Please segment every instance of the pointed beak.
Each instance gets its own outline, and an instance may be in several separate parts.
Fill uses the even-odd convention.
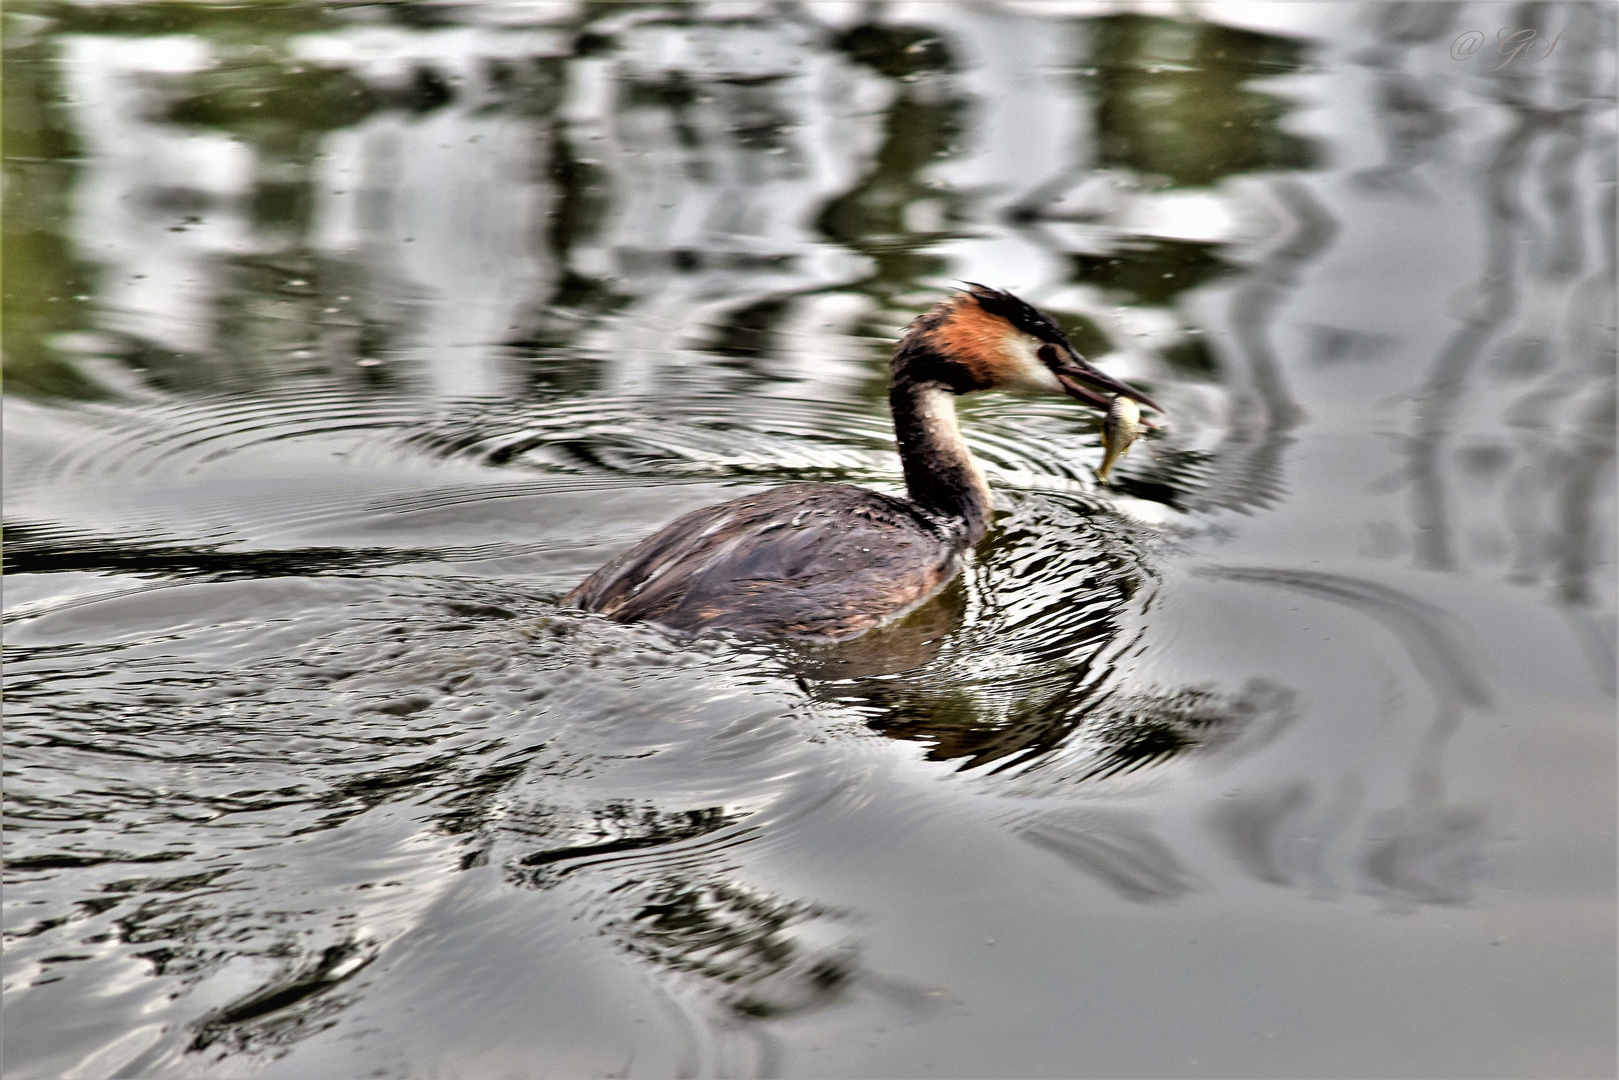
[[[1060,354],[1056,362],[1049,365],[1067,394],[1077,400],[1103,410],[1108,409],[1114,396],[1125,396],[1161,413],[1163,409],[1144,393],[1099,371],[1087,362],[1070,346],[1065,349],[1066,355]]]

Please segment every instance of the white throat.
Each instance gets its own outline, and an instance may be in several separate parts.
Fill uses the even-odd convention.
[[[1063,389],[1055,375],[1039,356],[1042,343],[1020,331],[1012,331],[1006,335],[1002,347],[1005,355],[1012,365],[1015,375],[1006,381],[1007,386],[1020,389],[1062,393]]]
[[[974,486],[983,493],[986,503],[990,497],[990,489],[959,428],[956,406],[956,395],[941,387],[928,387],[918,394],[918,411],[926,437],[932,446],[960,462],[964,467]]]

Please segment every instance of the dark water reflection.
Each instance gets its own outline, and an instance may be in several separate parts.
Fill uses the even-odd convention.
[[[1219,5],[1171,12],[1101,5],[484,3],[380,5],[11,5],[6,12],[6,1066],[13,1075],[1613,1075],[1614,1067],[1614,10],[1594,4]],[[899,624],[839,647],[679,640],[562,611],[556,601],[590,569],[681,511],[794,478],[899,486],[883,386],[892,337],[961,278],[1013,287],[1054,314],[1084,352],[1165,402],[1174,423],[1099,489],[1097,419],[1065,402],[998,397],[966,404],[964,426],[1000,499],[996,528],[958,584]],[[1559,42],[1505,63],[1451,57],[1458,33],[1506,26]]]

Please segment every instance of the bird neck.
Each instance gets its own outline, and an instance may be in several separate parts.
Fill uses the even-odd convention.
[[[965,523],[967,544],[974,546],[985,536],[990,518],[991,499],[989,489],[960,432],[957,422],[954,394],[940,383],[897,380],[890,388],[890,405],[910,500],[932,513],[960,519]]]

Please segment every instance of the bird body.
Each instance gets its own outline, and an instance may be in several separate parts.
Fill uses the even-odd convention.
[[[955,521],[930,515],[909,501],[846,484],[801,482],[688,513],[598,571],[569,596],[567,603],[624,622],[652,622],[678,631],[695,632],[717,627],[752,635],[839,638],[860,634],[924,602],[957,574],[966,545],[965,530]]]
[[[679,631],[727,630],[752,636],[842,639],[856,636],[914,609],[945,586],[960,570],[967,552],[985,536],[990,522],[990,490],[957,427],[954,398],[964,393],[1001,388],[1060,392],[1106,410],[1111,402],[1098,388],[1157,407],[1146,396],[1087,365],[1051,319],[1006,292],[973,286],[916,319],[895,348],[889,397],[909,498],[901,499],[851,485],[820,483],[792,484],[688,513],[596,571],[565,598],[564,603],[622,622],[649,622]]]

